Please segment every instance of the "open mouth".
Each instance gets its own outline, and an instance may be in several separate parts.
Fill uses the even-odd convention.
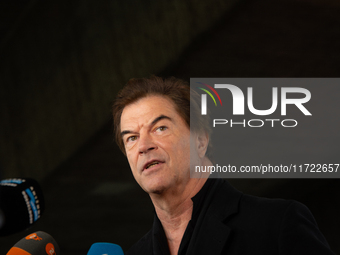
[[[154,161],[152,162],[150,162],[150,163],[146,165],[145,169],[148,169],[152,167],[161,163],[162,162]]]

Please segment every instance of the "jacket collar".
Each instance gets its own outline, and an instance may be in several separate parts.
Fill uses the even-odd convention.
[[[225,181],[217,178],[206,199],[207,200],[200,215],[191,240],[192,240],[189,246],[187,254],[189,255],[202,254],[221,254],[223,248],[226,244],[232,230],[224,223],[227,218],[238,212],[238,206],[242,193],[233,188],[230,184]]]
[[[188,255],[205,254],[212,254],[216,255],[221,254],[232,231],[232,229],[224,223],[226,219],[237,213],[239,201],[243,194],[235,189],[226,181],[219,179],[215,179],[211,189],[205,198],[204,204],[199,216],[186,254]],[[163,243],[157,240],[161,235],[157,233],[156,226],[157,224],[161,224],[155,213],[155,215],[153,227],[151,232],[152,236],[152,247],[153,251],[161,249],[162,250],[168,247],[156,247]]]

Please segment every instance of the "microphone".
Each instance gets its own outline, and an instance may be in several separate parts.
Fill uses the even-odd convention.
[[[16,233],[27,228],[40,218],[45,206],[43,194],[38,182],[33,179],[28,179],[15,178],[11,179],[0,180],[0,236],[4,236]]]
[[[18,242],[10,249],[6,255],[59,255],[60,253],[59,247],[55,240],[54,241],[53,237],[46,233],[42,231],[38,231],[29,235],[24,238],[23,238]]]
[[[87,255],[124,255],[122,248],[118,245],[110,243],[106,243],[100,242],[99,243],[95,243],[91,246],[89,251],[88,251]]]

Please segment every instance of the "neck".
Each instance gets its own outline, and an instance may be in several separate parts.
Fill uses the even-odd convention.
[[[191,198],[196,195],[203,186],[206,180],[207,179],[198,179],[194,189],[190,192],[185,192],[181,194],[181,196],[176,198],[172,195],[166,197],[166,199],[159,200],[154,198],[152,200],[154,204],[156,213],[163,227],[167,240],[169,248],[170,254],[173,255],[178,253],[179,247],[185,231],[189,221],[191,220],[193,208],[193,202]]]
[[[179,246],[183,236],[186,228],[191,218],[193,209],[193,201],[190,199],[193,197],[199,192],[205,183],[209,175],[205,175],[200,178],[189,178],[188,182],[182,187],[177,187],[173,190],[169,190],[161,194],[149,194],[152,201],[154,205],[156,213],[162,224],[168,243],[170,251],[170,254],[177,254],[178,252]]]
[[[184,188],[186,189],[179,189],[175,191],[169,192],[166,194],[159,195],[159,194],[154,195],[154,194],[150,195],[150,196],[155,207],[156,212],[158,216],[162,223],[172,222],[176,222],[183,218],[187,218],[190,220],[192,212],[193,206],[193,201],[190,199],[193,197],[200,191],[207,179],[208,178],[192,179],[190,181],[191,183]]]

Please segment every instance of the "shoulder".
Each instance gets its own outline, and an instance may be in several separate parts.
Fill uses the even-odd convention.
[[[251,221],[253,226],[258,227],[262,226],[269,227],[275,230],[281,231],[284,223],[285,224],[288,222],[293,224],[289,224],[293,226],[296,223],[305,223],[307,219],[311,223],[317,225],[312,214],[308,208],[303,204],[299,202],[293,200],[277,199],[258,197],[247,195],[243,195],[239,202],[238,212],[238,216],[248,221]]]
[[[276,198],[275,199],[271,198],[259,197],[251,195],[244,194],[233,187],[225,180],[220,180],[218,188],[215,191],[214,197],[215,196],[214,200],[218,200],[222,204],[221,202],[224,201],[223,205],[224,204],[230,207],[232,203],[237,206],[239,212],[246,212],[254,214],[259,214],[268,213],[272,214],[272,216],[276,215],[280,217],[284,216],[286,210],[291,211],[297,210],[303,212],[310,213],[307,207],[301,203],[293,200],[289,200]]]
[[[148,254],[152,254],[152,230],[151,230],[138,241],[133,245],[130,248],[127,252],[126,255],[139,255]]]
[[[253,226],[266,225],[275,226],[279,227],[285,219],[290,219],[292,223],[296,219],[306,219],[315,224],[315,221],[313,216],[309,209],[303,204],[294,200],[278,199],[260,197],[244,194],[235,189],[227,181],[223,181],[217,191],[217,198],[220,207],[227,207],[234,206],[235,218],[242,218],[243,221],[247,222],[251,221]],[[223,199],[225,203],[221,203]],[[231,201],[234,204],[230,204]]]
[[[229,183],[224,183],[218,191],[224,191],[217,196],[227,196],[237,196],[238,200],[234,200],[236,209],[234,213],[224,218],[223,222],[233,230],[234,237],[238,240],[242,240],[242,243],[246,243],[251,247],[262,244],[268,249],[279,251],[283,254],[333,254],[330,250],[327,242],[325,238],[318,228],[317,224],[310,210],[302,203],[292,200],[266,198],[243,194],[237,191],[232,191],[229,195],[224,192],[230,190]],[[219,207],[230,206],[225,198],[225,205],[220,204]]]
[[[278,216],[279,217],[283,217],[287,210],[301,210],[306,212],[309,211],[307,207],[301,203],[293,200],[288,200],[275,198],[275,199],[272,198],[258,197],[250,195],[243,195],[240,200],[239,209],[242,211],[246,210],[247,211],[251,210],[257,214],[266,214],[270,213],[272,217]]]

